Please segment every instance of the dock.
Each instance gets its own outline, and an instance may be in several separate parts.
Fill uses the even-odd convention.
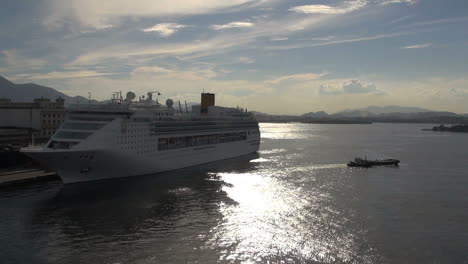
[[[53,180],[59,179],[58,175],[54,172],[33,168],[35,169],[25,169],[12,171],[0,172],[0,187],[15,185],[24,184],[32,182],[44,181]]]

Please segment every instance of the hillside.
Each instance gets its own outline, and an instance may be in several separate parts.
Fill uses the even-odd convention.
[[[83,103],[88,101],[88,99],[81,96],[71,97],[52,88],[39,85],[33,83],[21,84],[16,84],[12,82],[1,76],[0,77],[0,97],[8,98],[12,100],[18,102],[30,102],[37,98],[43,97],[52,99],[53,100],[59,97],[65,99],[66,104],[76,103],[78,102]]]
[[[412,114],[419,113],[432,112],[431,110],[415,107],[405,107],[393,105],[387,106],[369,106],[365,108],[355,109],[349,110],[345,110],[334,114],[335,116],[346,117],[369,117],[390,114]]]

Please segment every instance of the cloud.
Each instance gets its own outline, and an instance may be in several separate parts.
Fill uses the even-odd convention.
[[[43,73],[21,74],[19,74],[15,75],[13,79],[24,79],[35,80],[56,79],[70,79],[77,78],[92,77],[101,76],[112,75],[116,73],[102,73],[94,71],[53,71],[55,72]]]
[[[352,94],[367,94],[382,95],[386,94],[384,91],[378,90],[374,84],[370,83],[363,83],[362,81],[354,79],[355,80],[346,81],[342,83],[341,87],[338,87],[330,85],[321,85],[319,89],[319,95],[331,95]]]
[[[224,32],[213,37],[201,40],[178,42],[164,44],[160,43],[140,44],[111,44],[105,47],[99,48],[86,52],[84,52],[68,65],[94,65],[105,61],[121,59],[126,59],[137,56],[150,56],[154,57],[171,56],[175,56],[179,59],[186,60],[219,54],[228,52],[235,48],[239,48],[253,42],[258,38],[289,34],[299,27],[306,28],[318,27],[323,23],[329,23],[330,17],[311,17],[293,18],[289,17],[286,19],[282,19],[270,21],[264,21],[260,24],[247,31]]]
[[[274,37],[270,38],[270,41],[284,41],[288,40],[288,37]]]
[[[403,32],[398,32],[385,34],[381,34],[372,36],[368,36],[358,37],[346,39],[338,39],[330,41],[318,42],[313,42],[299,43],[287,45],[279,46],[275,46],[267,47],[267,49],[272,50],[286,50],[302,48],[309,47],[313,47],[333,45],[347,43],[375,40],[380,39],[397,37],[411,34],[410,32],[402,31]],[[326,40],[326,38],[323,39]]]
[[[320,95],[334,95],[343,94],[343,90],[332,85],[323,85],[323,84],[319,86],[319,91],[318,91]]]
[[[419,1],[417,0],[385,0],[380,4],[384,5],[395,4],[407,4],[412,5],[417,3]]]
[[[239,57],[238,60],[239,63],[246,64],[251,64],[255,63],[255,59],[253,59],[249,57]]]
[[[209,66],[192,67],[182,69],[175,66],[168,67],[164,66],[147,66],[137,67],[130,71],[130,75],[125,75],[125,78],[111,78],[108,76],[99,76],[84,78],[56,79],[39,82],[50,87],[56,87],[64,91],[69,91],[69,94],[79,94],[85,91],[92,92],[93,96],[98,99],[107,99],[111,92],[107,87],[112,87],[113,90],[121,90],[125,92],[131,89],[137,94],[144,94],[148,91],[155,90],[159,91],[164,95],[162,99],[171,98],[175,100],[199,101],[200,93],[204,90],[217,93],[217,104],[229,106],[243,105],[248,96],[259,94],[264,94],[272,90],[261,81],[241,80],[221,80],[217,79],[217,73]]]
[[[327,74],[328,73],[306,73],[302,74],[297,74],[281,76],[270,80],[264,81],[268,84],[276,85],[283,82],[290,81],[308,81],[320,79],[323,76]]]
[[[402,47],[402,49],[414,49],[427,48],[432,46],[432,43],[427,43],[423,44],[411,45]]]
[[[462,88],[456,87],[458,88],[453,88],[449,90],[452,95],[459,98],[463,98],[468,99],[468,89],[466,88]]]
[[[72,66],[96,65],[105,62],[120,60],[125,60],[128,64],[129,58],[133,57],[137,58],[146,57],[150,57],[154,58],[159,57],[174,56],[181,60],[186,59],[186,58],[180,56],[189,56],[189,55],[197,57],[202,56],[206,53],[212,55],[219,51],[225,52],[229,48],[240,44],[239,41],[226,41],[228,39],[220,38],[203,41],[198,41],[179,43],[166,44],[148,45],[138,45],[134,44],[130,45],[116,45],[105,48],[98,49],[81,55],[67,65]]]
[[[341,6],[335,7],[330,6],[326,5],[306,5],[293,7],[288,10],[292,11],[297,12],[297,13],[312,14],[342,14],[351,12],[362,8],[368,3],[364,0],[355,0],[353,1],[349,1],[345,4]]]
[[[441,24],[450,23],[463,22],[468,21],[468,16],[464,16],[466,17],[456,17],[446,18],[434,20],[417,22],[407,25],[407,27],[422,26],[434,25]]]
[[[415,15],[407,15],[409,16],[404,16],[396,19],[390,22],[389,24],[396,24],[400,23],[409,19],[411,19],[415,17]]]
[[[234,21],[226,24],[218,25],[212,25],[211,27],[216,30],[228,29],[235,28],[247,28],[252,27],[256,24],[249,22]]]
[[[359,80],[351,80],[351,81],[343,83],[343,87],[342,85],[343,91],[345,93],[371,93],[376,92],[378,91],[375,85],[371,83],[369,84],[365,84],[363,83]]]
[[[161,36],[166,37],[167,37],[173,34],[180,29],[188,27],[185,25],[173,23],[160,23],[162,24],[157,24],[152,27],[141,30],[144,32],[158,32]]]
[[[130,58],[136,59],[145,56],[148,58],[156,58],[173,56],[180,60],[192,60],[207,56],[214,56],[223,53],[227,53],[237,49],[254,49],[259,47],[255,45],[249,46],[253,42],[267,38],[278,36],[285,38],[301,29],[311,30],[315,28],[320,28],[324,26],[332,26],[335,22],[335,16],[299,16],[289,13],[286,17],[270,19],[260,18],[251,22],[242,22],[256,24],[248,30],[223,30],[218,34],[214,35],[204,34],[200,34],[199,38],[192,41],[174,42],[170,43],[152,42],[143,42],[137,43],[133,41],[124,40],[120,42],[114,42],[93,47],[89,46],[87,50],[81,48],[81,54],[75,57],[75,60],[67,64],[70,65],[96,65],[102,63],[116,62],[120,60],[126,60],[126,64]]]
[[[395,80],[383,82],[381,85],[385,86],[386,90],[391,90],[392,92],[391,96],[394,102],[401,105],[416,106],[427,108],[439,111],[449,111],[461,113],[468,113],[467,102],[468,88],[468,78],[465,76],[460,77],[452,76],[430,76],[432,77],[412,80]]]
[[[28,58],[27,58],[22,55],[16,50],[4,50],[0,52],[0,55],[2,55],[3,59],[10,70],[19,69],[35,69],[40,68],[47,64],[47,61],[42,59]]]
[[[206,69],[194,69],[188,70],[172,69],[156,66],[143,66],[135,69],[131,72],[131,76],[144,76],[148,77],[148,76],[160,78],[164,79],[179,80],[206,80],[211,79],[217,76],[217,73],[210,68]]]
[[[186,15],[194,15],[220,12],[235,8],[246,8],[259,5],[269,1],[267,0],[232,0],[228,1],[210,0],[135,0],[131,1],[123,0],[50,0],[52,4],[51,9],[51,15],[47,18],[46,22],[52,25],[67,19],[73,19],[83,26],[99,28],[117,23],[119,19],[127,17],[162,17]]]

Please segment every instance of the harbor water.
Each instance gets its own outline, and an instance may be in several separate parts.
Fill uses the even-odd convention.
[[[328,124],[278,124],[260,123],[262,138],[260,152],[251,155],[161,174],[63,186],[59,181],[32,184],[21,187],[8,187],[0,189],[0,263],[308,263],[468,263],[468,134],[458,133],[421,131],[434,125],[408,124],[338,125]],[[357,156],[373,158],[393,158],[401,160],[400,167],[348,168],[345,163]]]

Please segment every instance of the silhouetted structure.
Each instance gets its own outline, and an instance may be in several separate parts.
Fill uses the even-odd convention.
[[[51,99],[41,97],[34,100],[34,102],[13,102],[6,98],[0,98],[0,141],[7,142],[17,142],[28,141],[31,139],[32,135],[39,140],[45,140],[50,138],[65,120],[66,112],[64,105],[65,100],[59,97],[54,101],[49,100]]]
[[[436,126],[432,128],[432,131],[450,132],[457,132],[468,133],[468,125],[456,125],[449,127],[447,127],[442,124],[440,126]]]

